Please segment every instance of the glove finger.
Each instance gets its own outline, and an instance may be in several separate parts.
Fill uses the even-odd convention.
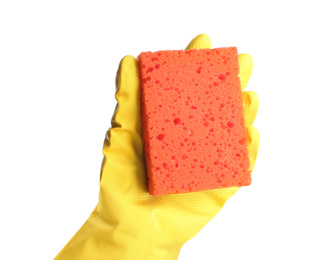
[[[145,176],[143,152],[143,147],[141,135],[140,116],[140,105],[138,65],[137,60],[131,56],[126,56],[121,60],[117,74],[116,81],[116,99],[118,103],[112,119],[112,127],[108,130],[104,144],[103,151],[104,157],[101,172],[101,192],[105,192],[106,189],[111,190],[110,194],[124,194],[135,186],[140,181],[145,184]],[[107,199],[104,195],[103,199]]]
[[[243,101],[244,112],[245,124],[247,126],[251,126],[253,123],[257,114],[259,105],[259,101],[258,97],[256,93],[251,91],[246,91],[242,93]]]
[[[185,50],[198,49],[209,49],[211,48],[211,44],[210,39],[206,34],[201,34],[197,36],[188,44],[188,45]]]
[[[119,127],[123,130],[135,132],[136,131],[140,132],[140,103],[139,88],[140,84],[139,81],[138,64],[136,59],[132,56],[125,56],[121,61],[119,67],[116,78],[116,92],[115,96],[118,103],[115,113],[112,119],[112,127]]]
[[[239,76],[241,83],[242,91],[244,90],[250,78],[252,72],[253,66],[253,62],[252,57],[248,54],[240,54],[239,57]]]
[[[256,160],[258,152],[259,144],[260,140],[260,136],[258,131],[255,127],[251,126],[249,126],[246,128],[247,134],[247,140],[248,154],[250,162],[250,170],[252,171],[254,167]]]

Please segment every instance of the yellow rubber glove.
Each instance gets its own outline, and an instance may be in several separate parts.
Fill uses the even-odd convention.
[[[224,204],[239,188],[220,189],[182,194],[178,194],[156,197],[149,195],[146,186],[146,178],[140,122],[140,105],[139,84],[137,60],[131,56],[127,56],[122,59],[117,74],[116,83],[117,87],[116,96],[118,103],[112,121],[112,127],[108,130],[105,140],[103,151],[104,156],[101,173],[99,202],[87,221],[57,256],[54,260],[102,260],[176,260],[183,244],[197,234],[204,226],[210,220],[218,213]],[[258,109],[258,100],[255,92],[243,92],[243,99],[248,140],[249,157],[253,169],[258,151],[259,135],[257,131],[252,125]],[[250,56],[242,53],[239,57],[240,67],[240,78],[244,90],[252,71],[252,60]],[[198,48],[210,48],[210,41],[207,35],[199,35],[188,45],[187,49]]]

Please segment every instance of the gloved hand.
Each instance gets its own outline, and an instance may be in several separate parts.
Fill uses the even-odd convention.
[[[57,256],[54,260],[102,260],[176,260],[183,244],[197,234],[204,226],[210,220],[218,213],[224,204],[239,188],[220,189],[182,194],[178,194],[156,197],[149,195],[146,186],[146,176],[140,122],[140,105],[139,84],[137,60],[131,56],[127,56],[122,59],[117,73],[116,84],[116,98],[118,102],[112,121],[112,127],[108,131],[105,139],[103,151],[104,157],[101,172],[99,200],[98,204],[86,222],[70,241]],[[258,98],[254,92],[243,92],[243,101],[248,139],[248,146],[251,168],[254,167],[259,145],[259,135],[257,131],[252,125],[258,109]],[[252,58],[246,54],[239,55],[241,85],[243,90],[249,79],[252,69]],[[191,41],[186,49],[201,48],[210,48],[210,41],[207,35],[199,35]]]

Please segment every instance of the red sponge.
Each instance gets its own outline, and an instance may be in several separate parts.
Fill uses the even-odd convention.
[[[149,193],[155,196],[237,186],[242,186],[251,184],[250,165],[248,156],[241,87],[239,77],[238,53],[235,47],[228,48],[208,49],[182,51],[165,51],[141,53],[138,58],[141,84],[142,127]]]

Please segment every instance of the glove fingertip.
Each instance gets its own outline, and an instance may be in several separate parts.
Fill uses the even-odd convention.
[[[188,45],[185,50],[198,49],[210,49],[211,47],[211,42],[209,36],[205,34],[201,34],[197,36],[188,44]]]

